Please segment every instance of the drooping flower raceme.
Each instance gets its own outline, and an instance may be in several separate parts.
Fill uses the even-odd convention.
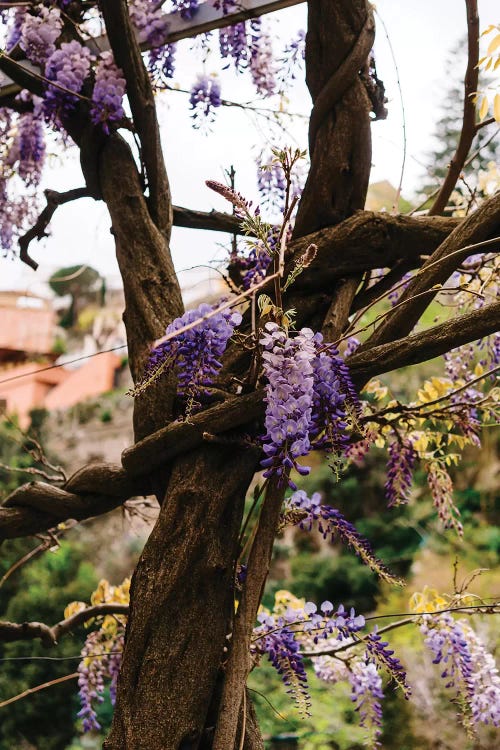
[[[25,113],[19,117],[18,126],[19,163],[18,170],[20,176],[27,186],[34,185],[38,185],[41,177],[45,156],[45,143],[43,122],[40,114],[41,104],[35,103],[33,112],[29,112]]]
[[[221,107],[220,84],[216,76],[199,75],[192,87],[190,95],[190,105],[192,112],[192,116],[195,121],[195,127],[201,127],[204,121],[208,123],[212,122],[215,116],[214,109]]]
[[[319,608],[312,602],[305,603],[303,607],[288,607],[283,614],[270,614],[262,611],[258,617],[259,625],[253,630],[252,651],[256,654],[267,654],[271,662],[281,676],[288,692],[292,695],[300,711],[307,716],[310,704],[310,700],[303,657],[300,651],[300,644],[316,645],[320,642],[332,638],[339,643],[346,640],[365,626],[364,616],[356,615],[353,609],[348,614],[341,604],[335,612],[332,602],[324,601]]]
[[[293,339],[275,323],[267,323],[261,342],[263,349],[263,367],[268,383],[266,387],[266,433],[263,439],[263,447],[266,457],[262,462],[265,476],[286,476],[293,467],[301,474],[307,474],[310,468],[298,464],[297,459],[308,454],[312,448],[319,448],[338,453],[344,449],[347,442],[345,402],[351,404],[357,410],[359,402],[346,365],[333,345],[324,343],[321,334],[315,334],[309,329],[302,329]],[[287,479],[289,485],[296,490],[293,481]]]
[[[45,70],[45,76],[51,81],[58,84],[58,87],[49,85],[44,100],[44,109],[47,116],[58,121],[60,113],[71,111],[78,101],[77,95],[81,90],[84,82],[89,74],[92,56],[88,48],[84,47],[76,39],[63,44],[48,59]]]
[[[293,467],[301,474],[308,474],[310,469],[299,465],[297,459],[308,454],[311,448],[309,434],[311,426],[314,382],[313,362],[315,353],[313,338],[315,334],[309,329],[304,329],[293,339],[288,337],[284,330],[274,323],[267,323],[266,331],[260,342],[263,348],[263,359],[264,371],[268,381],[265,399],[267,405],[265,423],[266,433],[263,439],[263,449],[266,457],[261,463],[265,469],[264,476],[286,476]],[[288,479],[288,483],[295,489],[295,485]]]
[[[258,93],[264,96],[272,96],[276,91],[277,86],[276,77],[276,65],[273,52],[271,36],[266,28],[262,28],[261,19],[253,19],[251,23],[251,36],[249,66],[252,80]]]
[[[176,43],[167,44],[162,47],[153,48],[149,51],[148,58],[148,70],[156,87],[161,88],[167,80],[173,77],[175,70]]]
[[[112,52],[103,52],[100,58],[95,71],[95,83],[92,98],[91,119],[96,124],[102,124],[104,131],[109,134],[109,123],[121,119],[124,115],[122,102],[125,91],[126,83],[121,70],[115,65]]]
[[[39,10],[38,15],[25,14],[23,24],[20,31],[19,43],[21,47],[30,61],[35,64],[43,67],[48,59],[55,51],[55,42],[61,33],[62,23],[60,16],[60,11],[56,8],[47,8],[43,7]]]
[[[350,547],[360,558],[367,565],[382,578],[391,583],[401,583],[387,569],[385,565],[376,557],[368,541],[360,535],[355,526],[346,519],[340,511],[322,503],[320,493],[314,493],[310,498],[303,490],[298,490],[287,499],[284,506],[284,512],[285,520],[289,515],[303,530],[311,530],[314,523],[318,523],[318,529],[325,539],[331,540],[338,538]]]
[[[444,666],[442,676],[446,681],[446,688],[454,688],[463,714],[464,725],[483,723],[500,727],[500,677],[493,658],[468,623],[464,620],[455,620],[450,613],[442,613],[438,615],[424,615],[422,619],[421,631],[425,637],[425,643],[434,655],[433,663]]]
[[[178,10],[182,18],[186,20],[190,20],[195,15],[198,10],[199,6],[199,0],[171,0],[172,5],[174,10]]]
[[[129,3],[129,12],[132,23],[136,30],[137,36],[139,43],[147,43],[155,47],[160,45],[165,42],[168,29],[168,20],[166,15],[163,11],[160,4],[151,2],[151,0],[132,0]]]
[[[203,302],[199,307],[186,313],[172,322],[166,329],[166,334],[170,338],[151,351],[143,379],[136,387],[134,393],[138,394],[142,392],[153,382],[174,365],[177,369],[179,394],[183,397],[192,400],[195,408],[199,398],[213,382],[221,367],[220,359],[235,328],[242,320],[240,313],[227,309],[212,315],[214,308]],[[186,331],[180,331],[187,326],[192,326]]]
[[[219,34],[220,55],[224,59],[232,60],[237,71],[243,70],[246,65],[248,58],[247,36],[246,23],[243,21],[228,27],[220,29]]]
[[[374,662],[370,659],[353,660],[351,668],[348,672],[347,677],[351,685],[351,698],[360,717],[360,726],[367,730],[367,740],[372,747],[378,745],[377,741],[382,729],[382,709],[381,702],[384,697],[382,686],[382,678]]]
[[[416,453],[410,441],[402,438],[401,442],[397,440],[393,440],[389,445],[389,458],[387,466],[387,480],[385,484],[385,490],[389,507],[400,505],[408,502],[411,488],[412,476],[412,472],[416,458]]]

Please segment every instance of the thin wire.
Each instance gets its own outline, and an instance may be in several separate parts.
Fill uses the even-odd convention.
[[[0,662],[15,661],[72,661],[76,660],[81,661],[83,657],[81,654],[71,656],[62,656],[58,657],[44,656],[33,656],[11,657],[0,657]],[[84,658],[99,658],[113,654],[122,654],[122,651],[110,651],[105,653],[95,654],[86,654]]]
[[[46,367],[13,376],[0,380],[0,385],[20,379],[58,368],[84,360],[92,358],[105,353],[109,353],[127,348],[126,344],[122,345],[99,351],[92,354],[86,355],[58,364],[51,365]]]
[[[393,46],[386,26],[382,17],[377,9],[374,10],[381,23],[389,48],[395,69],[400,100],[402,116],[403,144],[403,154],[399,184],[397,190],[393,207],[393,212],[397,213],[397,207],[401,194],[406,162],[407,150],[406,116],[401,83],[400,82],[399,71]]]

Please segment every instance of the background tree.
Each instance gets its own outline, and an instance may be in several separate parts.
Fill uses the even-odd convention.
[[[258,518],[248,544],[245,575],[235,615],[235,582],[246,491],[262,458],[259,444],[264,408],[259,348],[248,312],[241,330],[249,347],[229,346],[216,384],[223,401],[215,405],[186,382],[183,387],[200,399],[199,412],[177,422],[182,409],[173,371],[143,388],[143,373],[182,354],[190,367],[189,350],[176,351],[177,322],[151,360],[150,347],[184,311],[169,251],[173,215],[166,169],[162,154],[152,86],[137,40],[159,46],[167,38],[159,15],[147,16],[148,3],[119,1],[101,0],[99,5],[113,57],[105,53],[91,71],[90,55],[81,47],[79,29],[89,4],[61,2],[62,14],[37,6],[26,12],[35,19],[24,26],[0,59],[0,67],[18,87],[43,100],[44,115],[79,146],[85,186],[65,194],[47,194],[48,207],[23,236],[22,219],[11,207],[8,219],[21,235],[20,258],[34,266],[28,252],[30,239],[42,236],[50,213],[62,202],[85,195],[107,202],[125,294],[125,319],[131,373],[141,394],[135,401],[134,424],[137,443],[122,456],[123,467],[86,466],[60,488],[37,484],[13,492],[0,511],[0,528],[5,539],[36,532],[70,516],[77,519],[109,510],[133,494],[154,492],[161,504],[160,514],[134,573],[113,726],[104,747],[111,749],[261,748],[262,742],[245,684],[252,665],[250,646],[285,494],[290,461],[281,468],[275,451]],[[343,383],[343,397],[355,413],[356,391],[382,372],[424,361],[493,333],[498,328],[499,301],[473,309],[463,303],[461,316],[419,332],[411,333],[442,286],[474,250],[498,247],[500,197],[496,195],[463,221],[436,217],[416,219],[363,212],[371,165],[370,122],[384,113],[382,90],[370,57],[375,31],[372,11],[366,0],[334,3],[318,0],[308,3],[306,77],[313,103],[309,133],[310,170],[297,211],[291,242],[285,245],[291,202],[285,204],[285,223],[269,271],[267,314],[276,321],[264,346],[312,347],[306,331],[288,339],[284,328],[288,309],[296,309],[295,329],[312,328],[324,332],[324,346],[315,338],[316,356],[327,360]],[[391,404],[362,415],[368,425],[389,427],[390,474],[388,480],[392,503],[405,498],[414,453],[411,420],[430,419],[426,404],[438,402],[441,393],[432,382],[417,404]],[[462,136],[449,172],[430,214],[442,214],[466,155],[476,116],[468,94],[477,89],[477,5],[468,0],[469,52]],[[416,271],[394,308],[369,325],[371,333],[346,361],[350,375],[329,343],[342,339],[354,317],[399,282],[408,270]],[[420,442],[419,455],[425,459],[446,521],[457,524],[450,502],[444,458],[428,455]],[[214,184],[233,204],[262,243],[269,243],[259,215],[252,212],[242,197]],[[469,403],[449,404],[444,417],[462,430],[459,437],[472,440]],[[50,642],[70,627],[72,621],[55,629],[3,627],[10,638],[36,636]],[[206,109],[220,98],[213,80],[202,80],[192,101]],[[16,98],[16,88],[2,103],[22,117],[38,108],[38,99]],[[375,635],[368,642],[403,686],[401,667]],[[227,23],[223,13],[234,11],[231,22],[247,17],[235,3],[215,2],[221,27]],[[220,309],[210,319],[221,337],[229,322]],[[191,18],[198,2],[172,2],[184,17]],[[340,453],[331,430],[335,420],[330,414],[324,445]],[[202,320],[183,318],[191,330],[209,320],[207,309],[201,309]],[[132,129],[139,148],[134,152],[119,129]],[[19,64],[24,51],[45,74]],[[287,177],[293,154],[285,150],[280,156]],[[125,86],[130,112],[128,120],[120,102]],[[374,285],[371,272],[381,267],[389,269]],[[295,282],[286,295],[283,280],[292,273]],[[37,32],[40,23],[49,25],[41,44]],[[355,631],[360,621],[352,617],[345,626]],[[488,269],[494,261],[490,254],[481,256]],[[305,512],[300,503],[288,510]],[[140,32],[134,33],[131,16]]]
[[[103,281],[99,273],[94,269],[89,266],[71,266],[62,268],[55,272],[49,279],[49,285],[56,295],[62,297],[67,295],[71,295],[71,302],[70,307],[61,320],[62,327],[70,327],[74,325],[77,319],[82,306],[91,302],[95,302],[101,294],[103,287]]]

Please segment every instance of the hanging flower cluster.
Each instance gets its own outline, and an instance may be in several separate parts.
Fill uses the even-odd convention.
[[[105,615],[98,619],[98,628],[89,633],[81,652],[81,659],[78,669],[78,683],[81,708],[77,717],[82,719],[83,731],[98,731],[101,727],[98,721],[96,708],[103,702],[106,684],[108,683],[112,705],[115,703],[118,674],[121,666],[124,643],[125,623],[125,616],[121,614]],[[91,605],[110,604],[128,604],[130,596],[130,579],[126,578],[120,586],[111,586],[107,580],[103,579],[91,596]],[[65,617],[69,617],[87,608],[84,602],[73,602],[65,609]]]
[[[199,75],[192,87],[189,100],[195,127],[202,127],[208,123],[214,122],[214,110],[221,106],[220,89],[220,84],[216,76]]]
[[[263,439],[263,447],[266,457],[262,462],[265,476],[285,477],[293,467],[301,474],[309,473],[309,467],[300,465],[297,459],[308,454],[312,448],[320,448],[332,452],[341,452],[347,443],[346,430],[346,410],[349,406],[357,408],[358,398],[346,365],[333,345],[324,343],[321,333],[314,334],[310,329],[303,329],[293,339],[275,323],[267,323],[262,340],[264,373],[268,382],[266,389],[266,433]],[[294,483],[287,477],[288,484],[296,490]]]
[[[394,577],[381,561],[376,557],[368,541],[360,535],[355,526],[344,518],[340,511],[322,503],[320,493],[314,493],[310,498],[303,490],[297,490],[285,501],[284,512],[285,521],[289,515],[302,529],[310,531],[316,523],[319,531],[325,539],[333,540],[337,538],[352,549],[359,557],[367,565],[383,579],[391,583],[402,583]]]
[[[153,3],[149,0],[132,0],[129,3],[129,9],[130,17],[136,31],[138,42],[144,44],[146,43],[156,47],[164,43],[168,30],[168,21],[166,15],[162,10],[161,5],[157,3]]]
[[[178,11],[183,19],[190,20],[195,15],[198,10],[199,6],[199,0],[171,0],[171,2],[173,9]]]
[[[203,302],[198,308],[189,311],[179,318],[175,319],[166,329],[167,340],[152,350],[146,366],[143,378],[136,386],[133,392],[137,396],[173,366],[177,369],[179,395],[191,402],[191,409],[198,406],[198,399],[206,393],[206,389],[213,383],[221,367],[220,359],[235,328],[242,320],[240,313],[227,309],[213,314],[214,308]]]
[[[403,439],[402,441],[394,440],[388,445],[389,459],[387,466],[387,480],[385,484],[385,489],[389,507],[397,506],[408,502],[411,488],[413,468],[417,457],[416,453],[410,441]]]
[[[19,43],[29,60],[36,65],[43,67],[48,59],[55,52],[56,47],[55,43],[61,33],[62,23],[60,12],[57,8],[48,8],[42,7],[39,11],[39,15],[24,14],[22,25],[20,29]]]
[[[319,611],[314,603],[308,602],[302,607],[289,607],[281,614],[273,614],[263,611],[258,615],[259,626],[254,629],[252,650],[255,655],[262,654],[266,655],[282,678],[288,693],[292,695],[300,712],[308,716],[310,704],[309,691],[303,657],[300,651],[300,643],[309,640],[315,644],[333,637],[337,641],[347,640],[355,633],[364,627],[365,621],[362,616],[357,616],[353,610],[348,614],[341,604],[335,612],[332,602],[326,601],[320,605]]]
[[[92,95],[91,119],[94,123],[102,125],[104,132],[109,133],[109,123],[119,120],[124,117],[122,102],[125,91],[126,83],[121,70],[115,65],[112,52],[103,52],[96,67],[95,78],[95,83]]]
[[[500,677],[492,655],[487,650],[476,634],[465,620],[455,620],[450,613],[444,613],[437,616],[424,615],[422,619],[421,631],[425,637],[425,643],[434,656],[433,663],[440,665],[443,670],[441,675],[446,681],[446,688],[454,689],[461,712],[463,721],[466,726],[471,726],[481,723],[500,726]]]
[[[77,94],[81,91],[84,82],[90,71],[92,56],[88,48],[84,47],[76,39],[69,42],[63,42],[60,47],[54,51],[47,61],[45,72],[46,77],[58,86],[48,86],[44,102],[44,109],[47,117],[59,121],[61,114],[71,111],[78,102]]]

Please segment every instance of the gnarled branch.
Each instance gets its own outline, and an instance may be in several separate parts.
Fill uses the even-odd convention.
[[[400,297],[400,305],[391,312],[363,346],[364,350],[402,337],[410,332],[419,320],[423,312],[439,292],[440,287],[460,265],[463,260],[474,252],[478,252],[477,244],[500,235],[500,192],[493,197],[480,206],[480,208],[465,219],[442,243],[425,263]],[[500,239],[497,244],[500,248]]]
[[[52,626],[38,622],[13,623],[6,621],[0,621],[0,641],[9,642],[24,640],[33,640],[40,639],[44,647],[52,647],[57,645],[61,637],[70,632],[91,619],[108,615],[128,615],[129,604],[110,603],[91,606],[78,612]]]
[[[19,240],[20,254],[20,260],[35,270],[38,268],[38,264],[31,257],[28,252],[29,244],[35,239],[39,240],[46,236],[46,230],[58,206],[83,197],[90,197],[89,190],[85,187],[80,187],[63,192],[47,189],[44,192],[46,200],[46,207],[42,211],[33,227],[28,230]]]
[[[62,489],[38,482],[27,484],[12,493],[0,508],[0,540],[30,535],[47,529],[68,518],[82,519],[107,512],[118,506],[131,496],[150,492],[150,474],[159,467],[165,466],[176,457],[202,445],[206,440],[206,431],[211,435],[223,433],[250,423],[262,417],[264,412],[263,388],[252,393],[236,397],[193,416],[190,422],[174,422],[145,438],[123,452],[122,459],[124,468],[106,464],[99,464],[87,466],[74,474]],[[347,360],[355,383],[361,388],[370,378],[400,367],[416,364],[438,356],[452,348],[472,341],[497,331],[500,320],[500,301],[496,303],[446,322],[422,332],[354,354]]]

